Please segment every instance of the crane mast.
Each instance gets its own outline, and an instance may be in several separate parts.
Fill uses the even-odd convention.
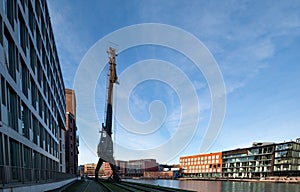
[[[115,59],[117,55],[116,56],[116,51],[114,48],[110,47],[109,48],[107,52],[109,56],[109,72],[108,79],[107,106],[106,113],[105,126],[103,122],[102,125],[102,130],[99,132],[101,133],[100,140],[97,151],[99,159],[95,170],[95,179],[98,180],[98,176],[99,170],[103,162],[108,162],[113,172],[113,173],[110,178],[114,181],[119,182],[120,178],[118,174],[118,169],[116,165],[115,166],[115,161],[113,155],[113,144],[111,134],[112,136],[112,118],[113,110],[112,112],[113,96],[113,89],[114,83],[117,83],[118,77],[117,79],[116,67],[116,63]]]

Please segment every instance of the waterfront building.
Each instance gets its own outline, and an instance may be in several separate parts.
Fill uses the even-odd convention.
[[[79,150],[78,152],[79,143],[79,139],[77,135],[76,116],[76,103],[75,94],[74,90],[68,89],[65,90],[66,100],[66,123],[65,144],[66,148],[65,152],[66,152],[65,156],[66,160],[66,172],[72,174],[78,174],[77,168],[78,166],[78,158]]]
[[[143,178],[150,179],[174,179],[174,171],[145,171],[143,177]]]
[[[65,122],[65,88],[50,20],[47,4],[45,0],[2,0],[0,6],[0,92],[0,163],[0,182],[4,184],[8,183],[12,183],[46,180],[56,179],[59,171],[62,172],[65,170],[65,161],[62,156],[65,152],[62,146],[64,142]]]
[[[259,178],[271,176],[300,176],[300,139],[295,140],[297,141],[292,141],[275,144],[276,143],[254,143],[252,147],[246,148],[227,151],[223,151],[223,171],[222,176],[232,178]]]
[[[268,143],[253,143],[253,146],[249,148],[238,149],[226,151],[223,151],[222,155],[223,163],[223,169],[222,176],[232,178],[247,178],[264,177],[272,175],[273,169],[273,165],[274,153],[275,145]]]
[[[274,171],[273,175],[278,176],[300,176],[300,138],[299,138],[294,141],[285,142],[277,144],[276,143],[275,150]]]
[[[203,154],[188,156],[180,157],[180,167],[184,176],[188,176],[209,177],[220,177],[222,172],[222,152],[214,152],[216,153]]]
[[[274,176],[300,176],[300,140],[299,138],[293,141],[279,143],[261,142],[254,142],[251,147],[237,149],[219,152],[221,158],[220,163],[221,165],[219,170],[211,169],[219,166],[215,162],[214,164],[210,161],[213,157],[208,158],[214,153],[180,157],[180,163],[181,173],[185,176],[210,177],[218,176],[225,178],[260,178]]]
[[[159,166],[155,159],[141,159],[137,160],[131,160],[127,161],[117,160],[115,162],[119,170],[118,171],[120,176],[140,177],[143,176],[144,176],[144,172],[149,171],[155,172],[158,171],[158,166]],[[110,176],[112,173],[112,171],[109,165],[110,164],[106,162],[104,168],[104,175],[106,176]]]
[[[158,171],[158,164],[155,159],[141,159],[137,160],[130,160],[126,162],[126,169],[125,176],[129,176],[138,177],[143,176],[145,171]]]
[[[119,176],[124,176],[126,173],[126,165],[127,161],[118,160],[114,161],[116,162],[116,165],[119,169]]]

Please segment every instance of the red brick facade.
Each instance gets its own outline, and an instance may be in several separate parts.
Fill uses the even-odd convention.
[[[78,161],[78,153],[79,155],[78,147],[78,143],[79,143],[76,132],[77,132],[76,119],[76,103],[74,90],[68,89],[66,89],[66,132],[65,136],[66,148],[66,172],[72,174],[79,174],[77,173]]]
[[[202,154],[191,156],[180,157],[180,167],[183,171],[184,174],[205,174],[218,173],[222,173],[222,152],[215,152],[217,153]]]

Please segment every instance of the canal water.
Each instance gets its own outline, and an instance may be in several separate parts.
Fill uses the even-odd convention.
[[[219,181],[206,181],[186,180],[182,181],[176,180],[164,180],[160,179],[156,180],[147,180],[139,179],[141,180],[123,179],[127,181],[143,183],[162,186],[178,188],[203,192],[300,192],[300,184],[277,183],[252,182],[239,182]]]

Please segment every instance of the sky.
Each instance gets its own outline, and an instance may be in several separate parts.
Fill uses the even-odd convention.
[[[73,0],[47,0],[60,62],[66,88],[75,88],[77,100],[77,124],[80,137],[79,164],[96,162],[98,158],[96,154],[101,124],[105,120],[106,82],[107,66],[100,69],[106,63],[90,59],[93,63],[89,69],[85,63],[89,58],[100,57],[107,62],[107,54],[102,52],[98,56],[93,55],[105,45],[103,38],[111,37],[106,45],[110,44],[117,48],[117,71],[119,78],[119,84],[115,86],[114,110],[115,114],[113,138],[115,145],[115,158],[125,160],[143,158],[155,158],[160,163],[179,163],[179,156],[221,151],[250,146],[256,141],[279,142],[288,141],[300,137],[300,51],[300,1],[295,0],[285,1],[207,1],[197,0],[193,1],[169,0],[164,1],[152,0],[129,0],[125,1],[111,0],[89,0],[85,1]],[[186,53],[203,58],[200,69],[193,59],[179,50],[157,44],[140,44],[136,46],[126,47],[123,42],[133,42],[139,40],[146,41],[152,39],[170,43],[185,49]],[[215,133],[209,126],[214,123],[215,104],[222,99],[226,102],[224,115],[217,115],[218,126]],[[88,74],[95,73],[97,79],[87,76],[84,82],[87,87],[91,87],[92,94],[84,94],[76,79],[83,70]],[[173,29],[166,33],[157,28],[162,25]],[[215,93],[213,83],[220,80],[217,90],[221,93]],[[199,42],[188,43],[188,37],[197,38]],[[125,29],[132,29],[128,26],[139,26],[126,35]],[[112,35],[114,32],[120,34],[122,41]],[[213,133],[213,137],[207,139],[204,134]],[[196,48],[200,41],[202,46],[202,50]],[[88,113],[97,114],[89,119]],[[185,32],[182,36],[174,33]],[[221,89],[225,86],[224,95]],[[214,67],[215,71],[208,71]],[[147,26],[153,27],[148,30]]]

